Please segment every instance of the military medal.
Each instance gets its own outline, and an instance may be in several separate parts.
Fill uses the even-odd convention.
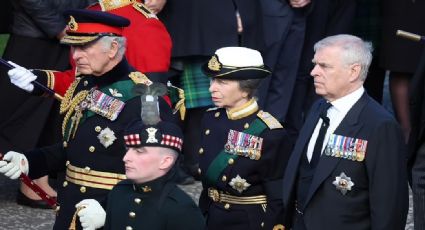
[[[228,153],[235,155],[243,156],[249,158],[253,160],[259,160],[261,156],[261,152],[263,143],[263,138],[252,135],[234,130],[229,130],[228,139],[223,149]]]
[[[100,91],[95,89],[93,89],[89,95],[87,97],[88,105],[88,109],[102,116],[107,118],[112,121],[114,121],[122,110],[125,104],[125,103]]]
[[[241,178],[238,174],[234,179],[233,177],[229,183],[229,184],[232,188],[236,190],[240,193],[241,193],[249,187],[252,186],[248,183],[247,183],[246,179]]]
[[[334,185],[335,185],[336,189],[340,191],[343,195],[346,195],[347,192],[351,190],[354,185],[354,183],[352,182],[350,177],[346,176],[347,175],[343,172],[341,172],[340,176],[338,176],[334,179],[336,180],[331,183]]]

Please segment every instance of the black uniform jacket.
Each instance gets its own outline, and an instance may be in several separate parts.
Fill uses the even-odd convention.
[[[176,229],[193,230],[201,230],[205,228],[205,221],[198,207],[190,197],[173,183],[171,179],[172,172],[153,181],[140,184],[136,184],[130,180],[126,180],[119,183],[108,195],[107,208],[107,215],[104,229],[108,229],[112,230],[119,229],[135,229],[158,230]]]
[[[276,225],[282,223],[278,220],[282,212],[282,202],[280,197],[281,191],[281,181],[286,164],[290,151],[290,147],[285,129],[281,128],[272,129],[268,127],[257,136],[263,138],[263,143],[261,149],[261,156],[257,161],[244,156],[239,156],[233,160],[229,160],[215,183],[212,184],[206,183],[203,178],[203,189],[199,203],[200,207],[207,219],[207,229],[259,229],[263,226],[266,229],[271,229]],[[228,139],[228,135],[230,130],[245,132],[257,117],[258,110],[250,111],[241,114],[241,117],[232,120],[228,118],[225,109],[219,108],[211,109],[204,115],[201,128],[202,141],[199,151],[199,172],[204,179],[212,162],[223,149]],[[230,204],[226,202],[214,202],[208,195],[208,189],[216,189],[223,193],[239,197],[249,197],[263,195],[267,197],[267,205],[263,204]],[[245,185],[243,191],[239,191],[235,189],[236,185],[231,186],[232,182],[236,182],[243,179],[250,185]]]
[[[304,206],[297,206],[298,211],[302,212],[306,229],[322,230],[327,229],[363,230],[370,229],[376,230],[393,229],[404,229],[408,205],[408,197],[406,173],[406,163],[402,136],[398,124],[390,114],[379,104],[364,93],[348,112],[334,133],[346,137],[350,137],[367,141],[364,159],[360,160],[353,160],[341,157],[330,156],[323,154],[320,159],[307,194]],[[295,197],[299,166],[309,140],[319,118],[319,108],[325,100],[320,100],[314,104],[301,131],[290,158],[285,174],[283,186],[283,199],[288,222],[292,219],[291,215],[295,215]],[[354,183],[345,195],[333,184],[342,172]],[[289,224],[285,227],[290,228]]]
[[[89,76],[81,75],[76,80],[75,92],[67,99],[66,94],[61,104],[62,108],[68,99],[73,102],[82,91],[91,89],[95,87],[111,97],[125,102],[124,107],[117,118],[113,121],[92,111],[84,110],[83,115],[79,122],[72,124],[72,118],[75,112],[68,119],[65,112],[64,125],[64,139],[63,143],[31,151],[25,154],[29,161],[30,171],[28,175],[32,178],[38,178],[51,172],[59,172],[59,179],[63,184],[58,189],[58,200],[60,207],[53,229],[67,229],[76,210],[74,205],[84,199],[95,199],[102,203],[113,185],[123,179],[125,171],[122,159],[126,151],[123,141],[123,132],[130,122],[140,118],[141,108],[141,98],[133,95],[132,90],[134,83],[129,77],[130,72],[136,71],[124,59],[110,71],[101,76]],[[160,105],[161,117],[166,120],[171,118],[171,111],[168,105],[162,100]],[[78,127],[73,137],[71,126]],[[103,144],[106,139],[113,142],[108,146]],[[71,91],[74,86],[69,86],[67,94]]]

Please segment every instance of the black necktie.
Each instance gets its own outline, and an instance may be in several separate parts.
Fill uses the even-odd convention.
[[[322,106],[322,110],[320,114],[320,117],[323,121],[319,131],[319,133],[315,143],[313,152],[312,157],[310,163],[311,168],[315,168],[316,167],[321,155],[324,140],[326,132],[329,126],[329,119],[327,116],[327,110],[332,106],[331,103],[327,103]]]

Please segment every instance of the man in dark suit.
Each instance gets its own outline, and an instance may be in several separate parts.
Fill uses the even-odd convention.
[[[264,54],[265,64],[270,67],[272,72],[271,77],[264,79],[258,92],[259,102],[260,106],[277,118],[281,122],[286,121],[286,116],[291,101],[297,75],[299,61],[300,61],[304,38],[306,17],[311,7],[310,0],[306,0],[303,4],[299,5],[293,1],[269,0],[265,1],[261,1],[263,13],[263,21],[265,45]],[[293,100],[299,100],[297,97]]]
[[[316,43],[314,47],[315,53],[313,60],[314,67],[311,73],[314,79],[315,92],[324,98],[314,104],[301,131],[285,173],[283,199],[285,207],[285,217],[286,227],[292,226],[293,230],[306,229],[404,229],[408,205],[408,198],[406,172],[406,165],[402,135],[398,124],[388,112],[366,94],[363,85],[372,57],[370,44],[352,35],[337,35],[328,37]]]

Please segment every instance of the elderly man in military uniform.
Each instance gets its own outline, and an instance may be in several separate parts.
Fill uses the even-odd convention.
[[[122,138],[124,128],[132,121],[140,117],[141,98],[135,98],[131,88],[137,83],[151,84],[150,80],[128,64],[124,56],[125,50],[125,38],[121,36],[123,29],[131,23],[125,18],[104,12],[85,10],[74,10],[68,12],[70,18],[66,36],[62,39],[62,43],[71,45],[73,59],[77,66],[79,75],[67,90],[61,102],[60,113],[64,116],[62,127],[63,143],[27,152],[23,154],[11,151],[4,156],[4,160],[0,162],[0,172],[13,179],[18,178],[21,172],[27,174],[32,178],[38,178],[53,172],[64,172],[63,184],[58,189],[58,200],[59,206],[55,222],[54,229],[68,229],[73,215],[76,211],[75,204],[84,199],[95,199],[102,202],[115,184],[126,178],[124,174],[125,170],[121,160],[125,150]],[[38,95],[43,94],[38,85],[52,86],[55,78],[43,75],[37,76],[30,71],[16,65],[16,67],[8,72],[11,82],[20,88]],[[171,116],[171,112],[167,104],[161,98],[160,103],[162,119],[167,119],[167,115]]]
[[[271,73],[264,65],[261,55],[257,50],[241,47],[227,47],[217,50],[215,54],[202,69],[211,79],[210,91],[216,108],[209,109],[203,117],[201,129],[202,133],[202,141],[199,147],[199,173],[202,179],[203,190],[199,201],[200,207],[207,219],[207,229],[214,229],[268,229],[278,229],[282,227],[280,217],[282,213],[281,190],[281,181],[286,162],[290,152],[290,146],[286,131],[278,120],[268,113],[260,109],[253,95],[262,78],[267,76]]]
[[[200,210],[191,198],[179,188],[175,184],[172,179],[175,174],[174,164],[182,148],[183,134],[179,127],[173,123],[162,121],[152,124],[143,120],[134,122],[125,132],[124,136],[125,144],[128,149],[123,159],[125,166],[127,179],[117,184],[109,194],[107,201],[106,212],[96,200],[90,199],[81,201],[77,206],[81,210],[78,215],[86,221],[82,225],[89,229],[95,229],[104,225],[104,229],[135,229],[158,230],[174,229],[195,230],[205,229],[205,222]]]

